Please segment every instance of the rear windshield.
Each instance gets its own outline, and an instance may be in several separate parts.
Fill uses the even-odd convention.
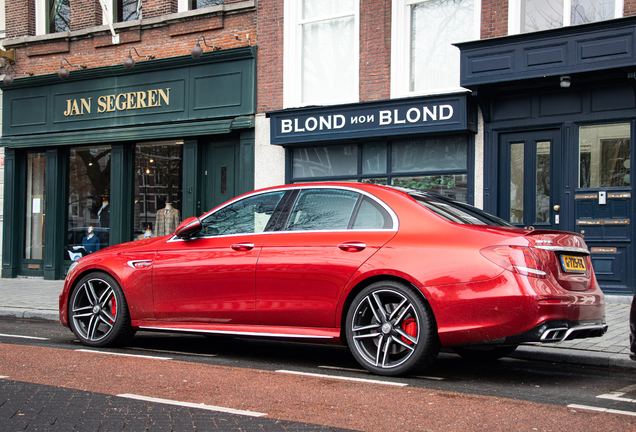
[[[470,205],[440,196],[427,195],[409,192],[409,195],[416,200],[419,204],[435,213],[441,217],[449,221],[462,224],[479,225],[503,226],[512,227],[512,225],[506,221],[483,211]]]

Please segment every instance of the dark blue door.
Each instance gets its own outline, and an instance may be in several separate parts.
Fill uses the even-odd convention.
[[[561,229],[560,211],[562,204],[562,180],[560,130],[550,130],[532,131],[501,134],[499,140],[499,184],[498,215],[508,220],[516,226],[532,229]]]

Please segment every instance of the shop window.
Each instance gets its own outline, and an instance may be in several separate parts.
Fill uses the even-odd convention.
[[[618,124],[583,126],[579,128],[579,187],[584,188],[630,187],[631,145],[630,137],[631,133],[629,123]]]
[[[39,260],[43,259],[45,219],[45,191],[46,169],[46,153],[29,153],[27,157],[27,183],[25,249],[24,259],[28,259]]]
[[[111,150],[110,146],[71,148],[69,156],[69,178],[68,209],[67,254],[66,259],[76,260],[84,255],[95,252],[109,245],[110,213]]]
[[[459,90],[460,50],[451,44],[465,41],[479,39],[481,6],[481,2],[477,0],[429,0],[425,1],[407,0],[393,0],[392,39],[391,95],[395,98],[417,94],[428,94]]]
[[[509,11],[509,34],[525,33],[594,22],[623,17],[623,0],[511,0]]]
[[[358,102],[359,58],[359,0],[308,0],[294,1],[286,0],[285,4],[284,55],[283,102],[285,108],[299,106],[353,102]]]
[[[302,147],[291,149],[292,161],[292,182],[346,181],[358,181],[377,184],[389,184],[431,191],[464,202],[468,201],[468,136],[449,136],[444,138],[401,140],[390,142],[373,142],[358,144]]]
[[[144,143],[136,145],[135,165],[134,216],[134,239],[142,239],[146,237],[172,234],[181,220],[182,216],[183,148],[182,142],[169,141],[165,142]]]

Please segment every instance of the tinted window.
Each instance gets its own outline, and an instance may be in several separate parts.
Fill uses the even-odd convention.
[[[229,205],[219,210],[208,216],[202,221],[203,227],[200,235],[222,235],[248,233],[259,233],[264,231],[274,211],[284,195],[284,192],[273,192],[249,197]]]
[[[286,229],[290,231],[319,230],[340,230],[347,229],[353,212],[359,196],[357,193],[348,191],[323,189],[302,190],[294,206],[289,220]]]
[[[388,229],[392,228],[392,221],[390,216],[386,210],[376,202],[365,196],[358,210],[353,227],[353,229]]]
[[[506,221],[467,204],[455,201],[443,199],[440,197],[435,197],[410,193],[410,194],[419,204],[435,213],[441,217],[452,222],[464,224],[479,225],[512,226]]]

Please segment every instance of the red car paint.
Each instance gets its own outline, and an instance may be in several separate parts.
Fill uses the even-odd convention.
[[[182,240],[173,235],[114,246],[82,258],[68,274],[60,300],[60,322],[69,327],[69,305],[71,293],[78,281],[88,273],[97,271],[111,274],[123,291],[130,313],[132,328],[275,337],[286,337],[340,344],[344,339],[344,321],[354,296],[371,281],[394,280],[416,288],[432,312],[437,333],[442,347],[491,342],[516,337],[553,321],[604,323],[604,298],[595,278],[589,254],[584,256],[587,269],[584,273],[565,273],[557,255],[568,248],[578,251],[588,249],[579,234],[555,231],[530,231],[504,226],[459,224],[443,218],[426,208],[404,191],[379,185],[342,183],[325,183],[276,187],[243,195],[232,202],[269,191],[320,188],[354,191],[371,196],[394,212],[391,229],[358,229],[307,231],[277,231],[197,238]],[[493,246],[498,253],[504,248],[529,251],[524,257],[536,258],[545,275],[535,277],[508,270],[487,257]],[[410,336],[417,336],[417,328],[402,323],[404,329]],[[223,205],[201,217],[212,214]]]

